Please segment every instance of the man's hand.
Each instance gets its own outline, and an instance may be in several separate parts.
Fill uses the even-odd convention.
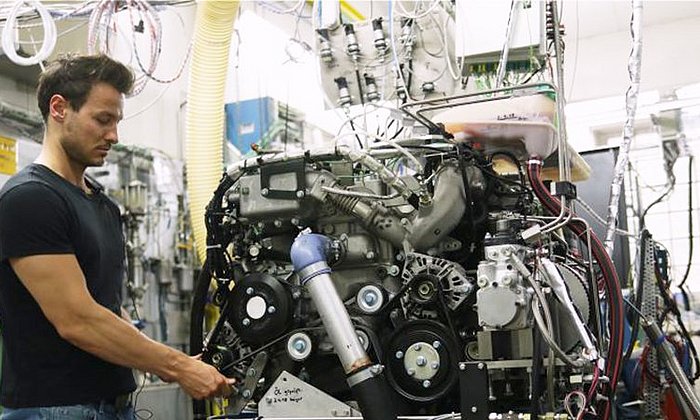
[[[178,372],[175,377],[169,379],[179,383],[183,390],[194,399],[203,399],[217,397],[227,397],[231,395],[232,391],[231,385],[235,383],[235,379],[227,378],[223,375],[214,367],[199,360],[202,356],[200,355],[186,359],[178,368]]]

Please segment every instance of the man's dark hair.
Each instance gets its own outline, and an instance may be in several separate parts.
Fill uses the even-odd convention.
[[[121,93],[128,94],[132,89],[134,82],[134,75],[129,68],[105,55],[69,56],[61,57],[49,64],[39,78],[37,93],[38,105],[45,123],[49,113],[49,101],[53,95],[58,94],[64,97],[69,103],[73,110],[79,111],[86,100],[94,84],[102,82],[109,84]]]

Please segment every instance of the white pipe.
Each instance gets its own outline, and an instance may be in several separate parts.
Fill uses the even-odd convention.
[[[229,50],[234,23],[237,13],[239,2],[233,0],[199,1],[197,12],[194,44],[188,90],[188,107],[186,119],[186,142],[185,157],[187,172],[187,186],[191,220],[197,252],[201,262],[206,258],[206,232],[204,222],[204,214],[205,208],[218,184],[223,172],[224,95],[228,65]]]

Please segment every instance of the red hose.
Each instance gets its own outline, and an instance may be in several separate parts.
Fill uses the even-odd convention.
[[[609,398],[600,404],[598,411],[604,413],[602,418],[607,420],[610,416],[611,404],[615,394],[616,385],[620,375],[623,346],[624,324],[623,300],[619,281],[613,263],[599,238],[591,231],[591,250],[595,259],[599,265],[603,279],[605,292],[609,308],[610,341],[606,359],[605,373],[610,380],[608,384],[604,384],[603,393]],[[560,214],[561,208],[561,202],[549,192],[542,182],[541,177],[541,160],[533,159],[528,162],[528,177],[534,192],[544,207],[554,216]],[[574,221],[568,226],[579,237],[586,233],[586,224]]]

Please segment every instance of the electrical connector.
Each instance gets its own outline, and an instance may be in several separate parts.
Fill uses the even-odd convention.
[[[534,225],[522,231],[521,235],[524,241],[528,243],[536,242],[540,239],[542,235],[542,231],[539,225]]]
[[[560,197],[563,196],[571,200],[575,200],[577,197],[577,190],[575,184],[567,181],[559,181],[551,183],[550,188],[552,195]]]

